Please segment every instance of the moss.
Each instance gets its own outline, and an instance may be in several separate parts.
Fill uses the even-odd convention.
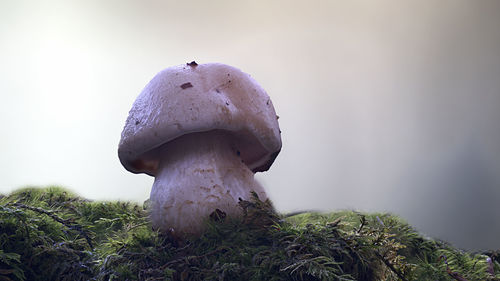
[[[147,211],[141,206],[127,202],[97,202],[84,199],[69,191],[58,187],[22,189],[0,198],[0,280],[455,280],[459,276],[467,280],[500,280],[500,267],[496,251],[487,252],[494,262],[488,263],[485,254],[463,252],[443,242],[423,237],[402,219],[394,215],[378,213],[369,214],[350,211],[340,211],[326,214],[316,213],[306,213],[287,217],[277,214],[269,201],[263,202],[255,194],[251,201],[241,201],[241,206],[246,216],[238,220],[222,219],[216,216],[206,222],[207,230],[205,234],[195,239],[180,241],[153,231],[149,222]],[[492,264],[496,275],[490,273]]]

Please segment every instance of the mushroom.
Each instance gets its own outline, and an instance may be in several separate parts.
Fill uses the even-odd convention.
[[[239,217],[243,214],[238,205],[239,199],[248,200],[253,190],[262,200],[268,199],[264,189],[254,178],[254,173],[268,170],[281,150],[281,137],[276,113],[268,94],[249,75],[233,67],[218,63],[200,64],[192,63],[171,67],[160,72],[147,84],[134,103],[127,119],[122,133],[118,151],[119,158],[123,166],[132,173],[143,173],[156,177],[150,194],[151,210],[151,219],[153,227],[165,233],[174,232],[176,236],[181,238],[200,234],[204,229],[206,219],[217,209],[228,217]]]

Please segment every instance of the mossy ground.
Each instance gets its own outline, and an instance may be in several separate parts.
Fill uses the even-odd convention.
[[[488,255],[461,251],[445,243],[423,237],[399,217],[388,214],[369,214],[350,211],[343,211],[326,214],[308,213],[287,217],[275,213],[269,202],[263,202],[256,198],[241,205],[246,215],[240,220],[207,220],[207,233],[191,241],[177,241],[152,230],[146,210],[141,206],[127,202],[99,202],[87,200],[61,188],[50,187],[41,189],[33,188],[22,189],[5,196],[0,196],[0,280],[230,280],[488,280],[500,280],[500,265],[495,251],[488,253],[492,261],[487,263]]]

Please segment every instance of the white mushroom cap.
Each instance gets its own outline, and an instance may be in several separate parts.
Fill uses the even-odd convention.
[[[127,170],[134,173],[144,173],[154,176],[158,173],[159,158],[158,147],[183,135],[198,132],[206,132],[214,130],[230,131],[234,137],[235,150],[239,153],[242,160],[254,173],[268,170],[281,149],[281,138],[276,114],[269,96],[249,75],[233,67],[219,63],[197,64],[193,63],[171,67],[158,73],[146,86],[133,104],[122,133],[118,151],[120,161]]]

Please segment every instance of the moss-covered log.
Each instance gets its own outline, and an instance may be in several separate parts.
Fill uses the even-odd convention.
[[[62,188],[51,187],[42,189],[34,188],[22,189],[0,198],[0,280],[228,280],[470,280],[500,280],[500,267],[496,250],[481,254],[461,251],[443,242],[424,237],[396,215],[384,214],[368,214],[351,211],[341,211],[327,214],[313,213],[285,216],[275,213],[270,202],[262,202],[255,195],[251,201],[239,202],[245,216],[239,220],[229,220],[216,210],[207,223],[208,231],[197,239],[180,241],[171,236],[165,236],[152,230],[146,208],[129,202],[95,202],[81,198]]]

